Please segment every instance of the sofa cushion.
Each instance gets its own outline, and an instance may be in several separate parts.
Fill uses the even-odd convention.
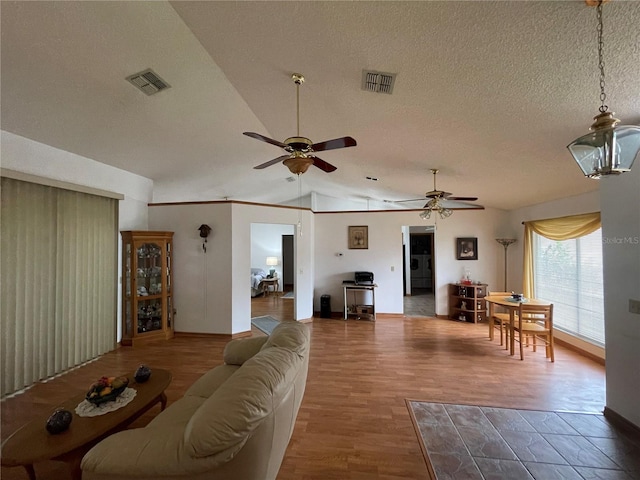
[[[187,396],[196,396],[205,398],[205,399],[211,396],[215,390],[237,371],[240,367],[236,365],[219,365],[203,375],[190,386],[184,395]]]
[[[303,359],[297,354],[285,348],[272,347],[261,351],[251,358],[208,398],[193,415],[184,431],[185,449],[193,457],[207,457],[228,449],[235,451],[240,450],[251,434],[270,413],[277,407],[299,373]]]
[[[263,350],[273,347],[281,347],[292,351],[300,355],[306,355],[309,347],[309,338],[310,334],[307,326],[296,321],[284,321],[275,327],[265,343],[262,347]]]
[[[204,402],[206,398],[195,396],[185,396],[172,403],[149,422],[148,427],[153,427],[158,425],[165,426],[180,425],[185,426],[193,415]]]
[[[247,360],[259,352],[261,348],[268,339],[269,338],[265,336],[242,339],[235,339],[230,341],[225,347],[223,354],[223,359],[226,365],[242,365]]]

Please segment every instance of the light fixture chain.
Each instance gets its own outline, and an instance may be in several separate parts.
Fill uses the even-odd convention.
[[[600,73],[600,95],[601,105],[599,109],[601,113],[607,112],[608,107],[605,103],[606,99],[605,86],[605,73],[604,69],[605,65],[603,53],[604,47],[602,7],[603,1],[599,0],[597,7],[597,16],[598,24],[597,28],[598,38],[598,57]]]

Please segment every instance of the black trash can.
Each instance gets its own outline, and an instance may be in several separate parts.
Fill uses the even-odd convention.
[[[331,308],[330,299],[331,299],[330,295],[325,294],[321,296],[320,303],[320,309],[321,307],[320,316],[322,318],[331,318]]]

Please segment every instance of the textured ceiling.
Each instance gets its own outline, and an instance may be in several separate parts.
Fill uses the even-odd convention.
[[[1,2],[2,129],[71,152],[148,177],[155,181],[154,201],[218,200],[222,198],[273,203],[288,202],[298,196],[298,183],[285,181],[291,174],[281,163],[260,171],[251,168],[284,153],[279,148],[241,135],[249,130],[280,140],[296,134],[295,87],[290,78],[292,72],[304,73],[306,80],[300,91],[300,133],[316,142],[349,135],[357,139],[357,147],[324,152],[319,156],[339,168],[329,175],[313,167],[302,177],[302,190],[369,203],[420,197],[433,186],[429,168],[439,168],[438,187],[459,195],[476,195],[483,206],[511,209],[598,189],[596,181],[584,179],[565,146],[586,131],[599,107],[595,11],[581,1],[303,2]],[[604,7],[608,105],[624,123],[640,124],[640,2],[615,0]],[[149,98],[131,86],[124,77],[151,67],[173,87]],[[398,73],[393,96],[361,91],[362,69]]]

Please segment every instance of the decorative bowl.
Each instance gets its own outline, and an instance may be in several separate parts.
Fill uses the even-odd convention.
[[[100,405],[107,402],[115,400],[127,387],[129,380],[127,377],[101,377],[98,381],[93,384],[86,395],[86,400],[96,405]]]

